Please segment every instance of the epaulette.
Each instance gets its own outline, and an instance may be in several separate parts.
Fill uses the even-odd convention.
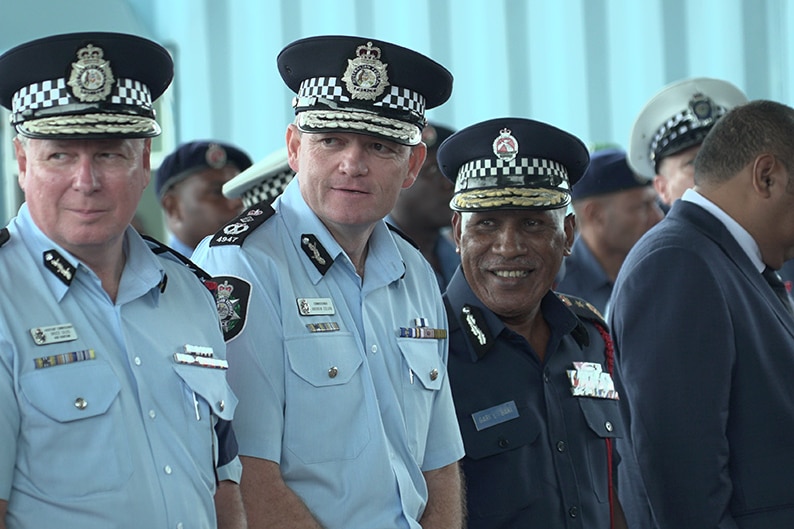
[[[557,296],[565,305],[571,309],[574,314],[581,318],[596,322],[606,327],[607,324],[603,316],[594,305],[585,300],[565,294],[554,292]]]
[[[147,235],[141,235],[144,240],[155,255],[161,256],[184,265],[192,272],[206,285],[207,282],[212,280],[212,276],[198,266],[188,258],[152,237]],[[165,283],[168,277],[164,277],[161,290],[165,291]]]
[[[241,246],[247,236],[268,219],[274,215],[275,211],[272,206],[265,201],[263,201],[249,208],[228,223],[213,235],[209,245],[210,247],[226,245],[234,245]]]
[[[417,243],[414,241],[406,234],[401,230],[392,224],[388,222],[386,222],[387,227],[392,231],[397,234],[418,250],[420,249]]]
[[[10,234],[8,229],[7,228],[3,228],[1,229],[0,230],[0,247],[1,247],[7,242],[10,240]]]

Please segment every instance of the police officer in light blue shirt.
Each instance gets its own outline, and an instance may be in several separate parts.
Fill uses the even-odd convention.
[[[0,56],[0,103],[9,109],[18,136],[14,141],[25,203],[0,235],[0,263],[7,284],[0,292],[0,399],[7,404],[0,409],[0,528],[186,528],[245,527],[239,486],[241,467],[230,422],[237,401],[225,379],[225,348],[207,275],[154,240],[145,240],[129,225],[149,177],[150,138],[160,133],[151,104],[169,85],[174,67],[166,50],[151,41],[128,35],[108,33],[82,33],[47,37],[17,47]]]
[[[447,345],[446,316],[432,269],[413,245],[387,226],[383,219],[393,207],[400,189],[412,184],[426,154],[421,139],[425,109],[444,103],[451,90],[451,75],[440,65],[417,53],[392,44],[359,37],[314,37],[289,44],[278,57],[279,71],[295,92],[296,122],[287,129],[288,160],[297,174],[271,208],[266,202],[253,206],[195,249],[194,257],[217,281],[218,305],[228,344],[230,362],[229,381],[240,400],[235,419],[245,476],[242,488],[251,528],[294,526],[333,529],[446,529],[462,526],[461,489],[457,463],[463,452],[446,373]]]

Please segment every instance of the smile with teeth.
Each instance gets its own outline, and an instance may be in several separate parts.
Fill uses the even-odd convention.
[[[496,270],[492,272],[499,277],[512,278],[525,277],[529,275],[529,272],[526,270]]]

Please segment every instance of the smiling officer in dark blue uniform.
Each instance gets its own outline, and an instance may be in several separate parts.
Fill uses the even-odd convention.
[[[573,215],[566,215],[571,185],[581,177],[589,162],[588,150],[577,138],[549,125],[528,119],[506,118],[483,122],[459,131],[442,144],[437,155],[442,172],[457,183],[452,201],[454,238],[461,254],[461,265],[445,293],[450,329],[449,375],[466,452],[462,463],[466,478],[470,529],[599,528],[624,527],[622,513],[612,491],[613,439],[623,434],[613,382],[611,342],[600,314],[589,303],[550,291],[564,256],[570,253],[574,232]]]

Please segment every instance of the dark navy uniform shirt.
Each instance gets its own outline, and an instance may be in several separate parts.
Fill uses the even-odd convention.
[[[449,312],[450,330],[449,376],[466,453],[462,463],[467,485],[469,529],[501,529],[608,528],[610,524],[608,439],[624,435],[617,400],[573,395],[569,371],[575,369],[574,362],[587,362],[588,369],[598,365],[606,373],[605,341],[593,322],[574,313],[590,313],[583,302],[574,298],[561,297],[550,291],[541,301],[541,310],[550,327],[551,335],[543,363],[523,337],[510,330],[475,297],[459,268],[444,297]]]

